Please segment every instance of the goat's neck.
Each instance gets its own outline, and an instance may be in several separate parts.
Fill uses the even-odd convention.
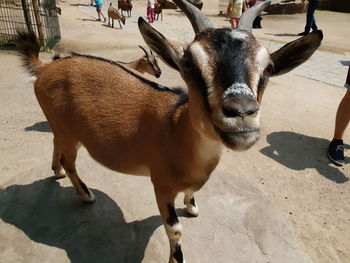
[[[201,166],[208,172],[207,166],[214,163],[216,164],[211,168],[214,169],[221,156],[222,144],[220,141],[209,137],[209,136],[196,129],[193,120],[193,116],[191,116],[191,108],[189,103],[178,108],[173,115],[171,123],[173,127],[173,131],[172,135],[174,139],[172,140],[174,144],[172,147],[180,152],[185,151],[188,158],[184,162],[192,162],[194,166]]]

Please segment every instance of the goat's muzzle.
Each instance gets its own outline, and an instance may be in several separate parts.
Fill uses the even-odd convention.
[[[259,126],[260,128],[259,117],[259,104],[254,97],[243,95],[228,96],[224,98],[221,110],[220,109],[213,115],[215,128],[223,143],[229,148],[235,150],[245,150],[249,148],[258,140],[260,133]]]
[[[223,102],[223,112],[225,116],[230,117],[244,117],[250,115],[251,115],[257,112],[259,108],[259,104],[258,103],[253,97],[247,96],[232,96],[230,97],[226,97]]]

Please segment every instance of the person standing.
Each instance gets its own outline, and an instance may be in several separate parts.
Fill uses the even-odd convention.
[[[106,19],[102,12],[102,0],[94,0],[96,6],[96,10],[98,17],[97,21],[101,21],[101,15],[103,18],[105,23],[106,21]]]
[[[309,1],[307,9],[306,19],[306,23],[304,31],[298,34],[299,35],[301,36],[306,35],[310,33],[310,32],[311,27],[313,31],[319,30],[316,24],[316,19],[315,21],[314,13],[318,5],[319,0],[308,0]],[[306,0],[302,0],[302,2],[305,2]]]
[[[244,11],[247,9],[245,0],[230,0],[228,5],[227,12],[227,16],[229,19],[231,26],[232,29],[236,28],[238,25],[239,20],[242,14],[242,11]]]
[[[349,123],[350,119],[350,65],[349,67],[346,82],[344,86],[348,89],[347,90],[342,100],[339,105],[337,110],[336,117],[335,127],[333,139],[329,145],[327,154],[329,159],[335,164],[342,167],[345,162],[344,157],[344,151],[343,136],[346,129]]]
[[[153,23],[155,19],[154,10],[156,2],[156,0],[148,0],[147,3],[147,19],[149,23]]]

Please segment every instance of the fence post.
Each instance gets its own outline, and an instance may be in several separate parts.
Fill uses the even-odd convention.
[[[30,14],[27,4],[27,0],[21,0],[22,6],[23,11],[26,24],[27,28],[29,32],[33,32],[33,30],[31,22]]]
[[[35,18],[37,26],[38,33],[39,37],[40,44],[43,46],[45,45],[44,40],[43,26],[41,20],[40,14],[40,10],[38,2],[40,0],[33,0],[33,6]]]

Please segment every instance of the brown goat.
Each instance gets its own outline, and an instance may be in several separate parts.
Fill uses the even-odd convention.
[[[155,16],[155,20],[158,20],[159,18],[159,14],[161,17],[161,21],[163,21],[163,4],[159,2],[157,2],[154,9]]]
[[[139,45],[140,48],[144,51],[145,55],[142,57],[133,61],[127,63],[118,61],[117,62],[122,64],[130,68],[134,69],[143,74],[143,73],[147,72],[147,73],[156,77],[159,78],[161,74],[161,69],[159,68],[158,61],[157,57],[153,54],[151,49],[149,54],[145,48]]]
[[[131,13],[133,6],[131,2],[131,0],[118,0],[118,11],[119,9],[121,10],[121,14],[123,15],[123,11],[126,11],[127,13],[127,17],[131,17]]]
[[[149,175],[153,184],[158,206],[170,244],[170,263],[185,263],[182,251],[182,230],[176,214],[174,203],[176,196],[181,192],[185,193],[184,200],[187,212],[194,216],[198,216],[198,209],[193,194],[204,185],[219,162],[222,148],[225,146],[233,150],[246,150],[258,140],[260,132],[260,106],[265,88],[270,76],[286,73],[307,60],[320,45],[322,38],[322,31],[317,31],[302,37],[287,44],[271,54],[252,36],[252,23],[255,18],[270,2],[259,3],[242,14],[237,29],[223,28],[215,28],[208,18],[198,9],[184,0],[174,0],[190,20],[196,35],[192,43],[181,43],[169,40],[140,17],[138,23],[141,34],[148,45],[170,66],[179,72],[187,85],[189,90],[171,89],[145,79],[116,62],[90,56],[75,56],[58,60],[46,64],[38,59],[40,47],[34,35],[29,33],[19,33],[17,43],[26,67],[37,79],[34,85],[35,95],[52,129],[54,146],[52,164],[56,176],[61,177],[67,174],[80,198],[86,201],[94,201],[94,195],[78,176],[75,164],[79,145],[83,144],[94,159],[110,169],[128,174],[141,175]],[[233,259],[220,259],[229,262]]]
[[[125,17],[121,14],[118,11],[118,10],[113,7],[111,2],[107,12],[108,14],[108,26],[110,26],[110,18],[112,21],[112,28],[114,28],[114,20],[118,20],[120,27],[121,28],[122,28],[121,21],[125,26]]]

